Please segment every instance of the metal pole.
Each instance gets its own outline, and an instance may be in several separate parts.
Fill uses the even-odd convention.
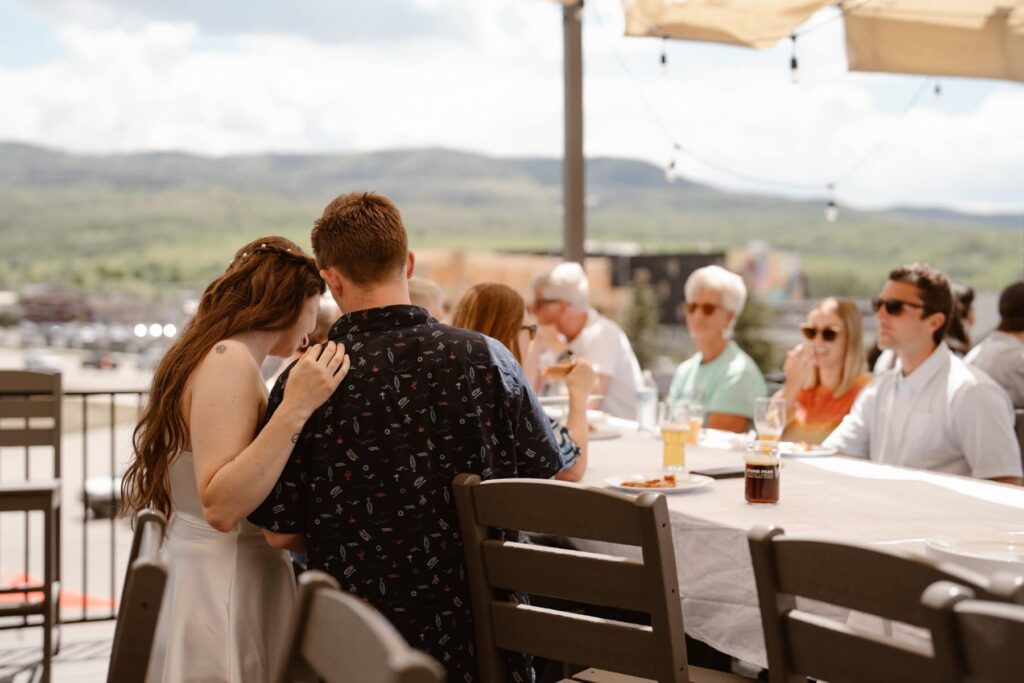
[[[565,119],[563,174],[564,236],[563,257],[568,261],[583,262],[585,230],[583,126],[582,32],[581,23],[583,0],[563,7]]]

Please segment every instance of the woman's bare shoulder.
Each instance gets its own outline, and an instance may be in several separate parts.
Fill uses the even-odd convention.
[[[250,387],[252,378],[258,378],[262,381],[259,367],[246,345],[234,339],[225,339],[217,342],[212,346],[196,369],[192,382],[192,386],[222,385],[226,382],[235,388]]]

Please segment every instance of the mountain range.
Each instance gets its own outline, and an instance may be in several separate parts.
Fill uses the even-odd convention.
[[[156,289],[200,285],[219,271],[238,245],[264,234],[285,234],[306,247],[312,222],[332,196],[349,191],[376,191],[392,197],[402,210],[414,249],[435,246],[477,249],[559,249],[561,241],[561,160],[548,158],[499,158],[446,149],[418,149],[346,154],[266,154],[213,157],[173,152],[83,155],[16,143],[0,143],[0,287],[15,287],[30,281],[51,281],[86,287]],[[873,292],[889,267],[908,260],[928,260],[960,280],[981,287],[1000,287],[1024,270],[1024,215],[978,216],[937,209],[898,208],[881,211],[859,211],[842,207],[836,224],[825,223],[823,202],[734,193],[683,180],[668,184],[661,168],[642,161],[614,158],[594,158],[587,161],[588,237],[596,242],[631,241],[650,251],[719,250],[758,240],[801,253],[813,294]]]

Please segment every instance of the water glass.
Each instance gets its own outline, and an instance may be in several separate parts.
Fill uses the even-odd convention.
[[[766,441],[779,441],[786,425],[786,404],[784,399],[780,397],[760,397],[755,400],[754,413],[754,420],[759,440]]]
[[[687,405],[689,420],[689,432],[687,442],[692,445],[697,445],[700,433],[703,426],[704,412],[703,405],[698,402],[689,402]]]

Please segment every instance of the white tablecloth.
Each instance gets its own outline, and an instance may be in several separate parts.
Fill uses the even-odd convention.
[[[765,667],[766,659],[757,598],[746,532],[758,523],[783,527],[788,534],[859,543],[909,542],[947,533],[1024,532],[1024,488],[935,473],[884,466],[857,459],[830,457],[826,458],[783,458],[779,505],[752,505],[745,503],[742,478],[715,480],[709,487],[688,493],[668,495],[686,632],[728,654]],[[623,438],[592,441],[584,483],[599,485],[609,476],[660,471],[662,445],[657,435],[637,432],[632,423],[615,420],[612,425],[623,432]],[[742,463],[742,452],[687,446],[687,466],[693,468]],[[600,544],[584,543],[585,550],[608,550]]]

